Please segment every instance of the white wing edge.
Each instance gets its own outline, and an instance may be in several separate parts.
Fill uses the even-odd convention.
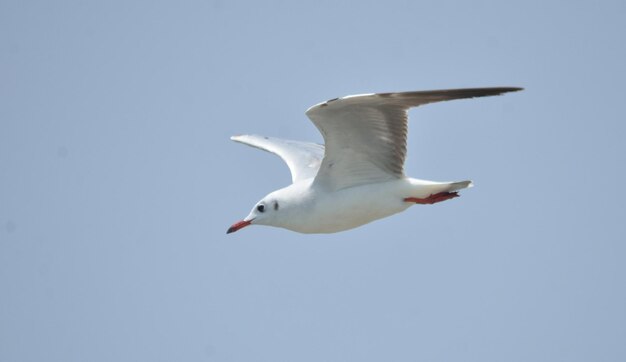
[[[289,140],[250,134],[230,136],[231,140],[277,155],[286,163],[290,170],[293,183],[301,180],[315,177],[324,155],[324,146],[317,143]]]

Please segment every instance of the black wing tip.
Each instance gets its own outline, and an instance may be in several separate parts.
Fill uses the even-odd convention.
[[[504,93],[521,91],[525,89],[522,87],[495,87],[493,88],[489,88],[487,89],[492,89],[495,91],[499,91],[501,95],[503,93]]]
[[[445,89],[436,90],[418,91],[391,93],[378,93],[377,95],[384,98],[390,97],[415,96],[421,95],[422,96],[431,96],[454,99],[455,98],[466,98],[498,95],[510,92],[515,92],[524,90],[524,87],[483,87],[479,88],[467,88]]]
[[[460,99],[464,99],[500,95],[511,92],[516,92],[524,89],[520,87],[487,87],[483,88],[464,88],[433,91],[427,91],[422,93],[423,96],[427,98],[432,97],[432,102]]]
[[[489,88],[463,89],[459,89],[459,94],[463,99],[465,91],[467,91],[467,97],[469,98],[487,96],[494,96],[512,92],[517,92],[525,89],[521,87],[491,87]]]
[[[521,87],[485,87],[483,88],[467,88],[451,89],[435,91],[426,91],[422,93],[427,93],[440,94],[443,96],[462,97],[460,98],[469,97],[474,97],[489,96],[498,95],[510,92],[515,92],[525,90]]]
[[[525,89],[521,87],[484,87],[482,88],[468,88],[446,89],[419,91],[415,91],[391,93],[378,93],[376,95],[384,99],[386,98],[385,102],[393,103],[397,102],[406,108],[414,107],[431,103],[461,99],[465,99],[501,95],[510,92],[516,92]]]

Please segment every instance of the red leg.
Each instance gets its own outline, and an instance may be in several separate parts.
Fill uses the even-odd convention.
[[[439,192],[441,193],[432,194],[425,198],[419,198],[409,197],[404,199],[405,202],[413,202],[417,204],[432,204],[444,201],[450,199],[454,198],[459,197],[458,192]]]

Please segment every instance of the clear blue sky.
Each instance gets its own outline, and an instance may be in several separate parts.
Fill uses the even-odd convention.
[[[6,1],[0,1],[0,361],[586,361],[626,361],[626,198],[620,184],[626,179],[625,70],[626,3],[622,1],[378,1],[374,2],[88,1]],[[339,96],[358,93],[484,86],[522,86],[526,91],[499,97],[441,103],[411,111],[407,173],[413,177],[438,180],[472,179],[477,186],[453,200],[430,206],[416,206],[403,213],[348,232],[329,235],[303,235],[269,227],[251,227],[227,236],[226,228],[246,215],[256,200],[291,181],[288,170],[278,158],[229,141],[232,134],[251,133],[321,142],[321,137],[303,113],[312,104]]]

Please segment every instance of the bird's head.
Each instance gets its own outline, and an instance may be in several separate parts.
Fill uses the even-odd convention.
[[[273,192],[265,197],[255,204],[248,216],[242,220],[234,224],[227,230],[227,234],[237,231],[249,225],[255,224],[273,226],[279,226],[285,210],[280,208],[285,205],[281,201],[281,196],[280,192]]]

